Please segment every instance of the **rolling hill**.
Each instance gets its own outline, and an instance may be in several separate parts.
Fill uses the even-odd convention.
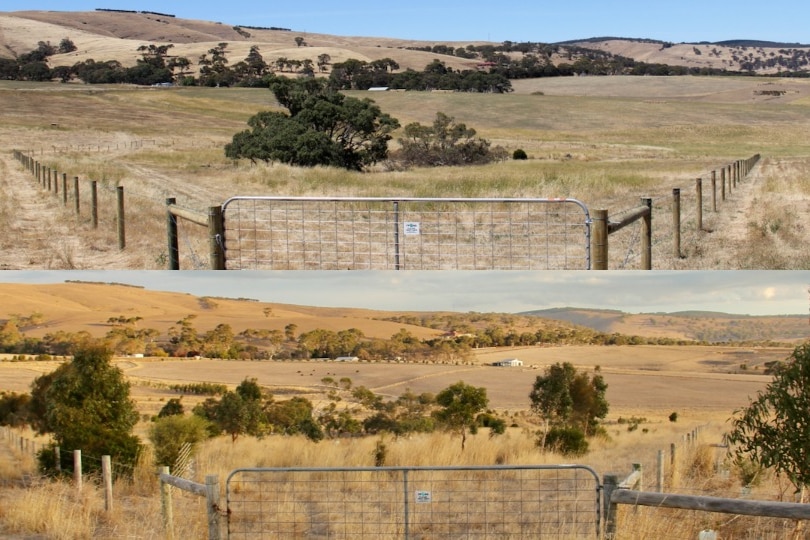
[[[218,43],[229,43],[228,53],[233,63],[246,56],[251,46],[258,45],[265,59],[270,62],[281,57],[297,60],[316,60],[321,53],[330,55],[332,63],[342,62],[350,58],[367,61],[390,58],[396,61],[402,69],[420,70],[437,58],[454,70],[476,69],[481,60],[413,49],[442,45],[451,50],[472,45],[487,45],[487,42],[426,42],[398,39],[394,36],[382,37],[338,36],[296,31],[292,29],[255,28],[236,21],[227,23],[184,19],[168,14],[98,10],[90,12],[50,11],[0,12],[0,58],[15,58],[36,48],[39,41],[57,43],[67,37],[77,45],[77,51],[50,57],[50,67],[68,66],[91,59],[98,61],[116,60],[127,66],[133,65],[140,56],[137,49],[144,44],[173,44],[172,54],[195,60]],[[714,43],[673,43],[644,39],[607,37],[583,39],[550,45],[551,61],[557,65],[563,63],[576,64],[577,59],[595,54],[619,56],[645,63],[773,74],[781,72],[806,71],[810,65],[810,46],[749,40],[738,40]],[[514,58],[521,58],[524,52],[515,49],[505,53]],[[295,38],[303,38],[302,46],[298,45]],[[541,32],[535,42],[543,43]]]

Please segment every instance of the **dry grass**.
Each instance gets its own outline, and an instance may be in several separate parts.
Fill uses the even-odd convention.
[[[382,167],[371,173],[354,173],[324,168],[300,169],[277,165],[234,164],[225,159],[221,149],[252,113],[274,106],[270,93],[262,90],[197,88],[165,90],[2,83],[0,94],[14,114],[4,114],[3,141],[34,153],[38,161],[81,179],[83,191],[91,178],[102,183],[102,225],[95,240],[87,242],[87,221],[60,220],[76,238],[64,247],[28,246],[31,252],[47,251],[26,264],[15,255],[8,267],[160,268],[165,266],[165,198],[175,197],[179,205],[202,212],[234,195],[415,196],[420,197],[573,197],[584,201],[591,208],[608,208],[611,215],[637,205],[642,196],[654,197],[654,268],[684,269],[757,268],[800,268],[804,262],[793,247],[808,236],[799,219],[784,224],[793,237],[780,243],[776,259],[767,257],[763,246],[731,242],[741,226],[724,224],[740,212],[751,213],[746,221],[761,224],[764,220],[748,209],[761,188],[781,201],[788,193],[800,217],[808,196],[801,180],[810,153],[805,134],[809,108],[802,100],[764,103],[739,98],[762,84],[757,79],[637,78],[550,79],[530,83],[548,95],[540,96],[517,92],[506,96],[430,93],[380,93],[373,96],[382,109],[406,124],[413,121],[429,123],[438,111],[446,112],[506,149],[524,148],[532,159],[480,167],[389,171]],[[703,177],[734,159],[744,158],[758,152],[767,156],[754,175],[722,204],[717,215],[704,210],[707,233],[694,229],[693,178]],[[181,267],[198,269],[208,263],[205,230],[189,225],[181,228]],[[635,268],[638,263],[638,231],[633,227],[611,238],[611,268]],[[127,251],[110,258],[117,249],[110,196],[115,185],[125,186],[127,202]],[[672,187],[682,188],[684,259],[671,256],[672,221],[668,216]],[[31,181],[21,171],[7,191],[17,190],[19,182]],[[806,81],[788,81],[800,91],[810,93]],[[6,160],[6,168],[16,173],[18,166]],[[665,101],[650,97],[665,91]],[[107,257],[92,256],[102,250]]]
[[[69,482],[44,482],[34,488],[8,487],[0,491],[2,534],[41,535],[46,538],[99,538],[120,537],[159,538],[163,536],[157,486],[151,465],[146,460],[136,468],[134,481],[120,480],[114,486],[114,510],[105,513],[102,493],[90,478],[80,496]],[[732,497],[739,495],[740,482],[727,471],[722,450],[713,446],[722,436],[723,424],[710,415],[701,422],[699,435],[694,444],[687,444],[683,436],[699,427],[697,423],[666,423],[650,418],[634,431],[628,431],[626,425],[614,424],[608,426],[609,438],[593,440],[591,453],[575,461],[590,466],[601,474],[610,472],[629,473],[631,463],[641,463],[645,474],[642,489],[653,490],[658,450],[666,451],[666,492]],[[198,451],[195,458],[196,476],[217,475],[223,484],[228,474],[235,469],[261,467],[368,467],[373,465],[377,437],[314,443],[301,437],[272,436],[265,439],[240,438],[234,444],[227,436],[207,442]],[[571,461],[561,456],[540,453],[530,432],[512,427],[504,436],[490,438],[485,430],[469,438],[466,452],[461,452],[459,439],[448,434],[415,435],[406,439],[383,438],[388,449],[386,466],[423,466],[552,464]],[[777,538],[773,531],[785,531],[781,523],[704,513],[621,507],[618,526],[619,534],[643,537],[654,534],[667,538],[689,538],[706,527],[718,528],[725,538]],[[190,538],[205,535],[205,510],[201,499],[176,492],[173,498],[176,537]],[[784,495],[778,482],[770,478],[752,493],[751,498],[773,499]],[[678,449],[675,469],[669,467],[669,452],[671,443]],[[19,457],[0,454],[0,464],[16,461]]]

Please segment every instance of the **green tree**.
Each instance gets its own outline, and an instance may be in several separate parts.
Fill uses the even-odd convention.
[[[36,404],[35,408],[41,415],[39,424],[40,432],[52,434],[54,444],[65,451],[62,455],[68,457],[71,450],[80,450],[87,455],[99,458],[103,455],[110,455],[114,462],[125,465],[134,465],[141,446],[139,439],[131,433],[139,417],[134,403],[130,398],[130,386],[120,369],[111,364],[112,353],[104,346],[92,345],[78,350],[71,362],[63,364],[53,372],[36,379],[32,386],[32,401]],[[46,469],[52,461],[45,450],[39,458]],[[100,462],[88,460],[88,468],[92,470],[100,466]],[[73,466],[67,461],[62,464],[64,469],[69,469]]]
[[[530,394],[531,409],[545,421],[545,429],[539,444],[545,446],[547,436],[550,428],[575,428],[581,430],[587,436],[594,435],[598,429],[599,421],[607,415],[609,406],[605,398],[607,386],[597,367],[593,376],[583,372],[578,372],[572,364],[566,362],[562,364],[558,363],[548,368],[543,376],[537,376]]]
[[[400,149],[396,158],[407,166],[452,166],[482,164],[504,159],[507,151],[500,147],[492,148],[489,141],[476,136],[476,131],[442,112],[438,112],[432,126],[427,126],[417,123],[407,124],[404,129],[404,137],[399,139]]]
[[[749,460],[766,468],[771,468],[791,482],[800,494],[800,500],[804,503],[806,490],[810,483],[810,428],[810,343],[806,343],[796,348],[785,362],[776,365],[773,369],[773,379],[746,408],[735,411],[731,430],[725,438],[730,447],[730,453],[740,462]]]
[[[443,390],[436,395],[436,402],[441,408],[433,413],[437,421],[443,425],[449,430],[461,435],[461,450],[465,450],[467,431],[475,432],[476,428],[476,415],[487,407],[488,401],[485,387],[472,387],[461,381]]]
[[[237,133],[225,148],[226,156],[233,159],[245,158],[253,160],[274,161],[300,166],[327,165],[359,171],[387,157],[388,151],[387,145],[392,131],[399,127],[398,121],[383,112],[370,99],[358,100],[330,90],[324,80],[310,78],[301,80],[273,76],[270,82],[270,88],[277,100],[288,112],[263,111],[247,120],[251,129]]]

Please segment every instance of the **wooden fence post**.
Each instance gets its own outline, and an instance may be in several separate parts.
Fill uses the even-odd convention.
[[[605,527],[604,530],[604,537],[609,540],[614,538],[616,531],[616,526],[618,505],[611,502],[611,498],[614,491],[618,489],[619,479],[619,475],[615,474],[607,474],[603,476],[603,511]]]
[[[173,516],[172,503],[171,486],[169,485],[161,479],[160,483],[161,505],[164,527],[166,533],[166,537],[170,539],[173,538]],[[169,474],[169,466],[161,466],[159,469],[159,474]]]
[[[642,238],[641,269],[646,270],[652,270],[652,198],[641,198],[641,205],[649,207],[649,213],[642,218],[642,227],[641,232]]]
[[[603,209],[591,211],[591,222],[592,226],[591,233],[591,268],[594,270],[608,270],[608,211]]]
[[[167,230],[169,270],[179,270],[179,250],[177,217],[172,212],[170,207],[176,203],[176,198],[166,198],[167,212]]]
[[[54,174],[54,194],[58,196],[59,190],[59,175],[57,171],[55,169]]]
[[[62,177],[62,190],[63,206],[67,206],[67,174],[63,172]]]
[[[93,228],[96,229],[98,228],[98,198],[97,181],[93,180],[91,183],[91,219]]]
[[[105,500],[105,511],[110,512],[113,510],[112,476],[111,463],[111,459],[109,455],[103,455],[101,460],[102,470],[102,480],[104,488]]]
[[[80,214],[80,204],[79,181],[79,177],[75,176],[73,181],[74,191],[74,196],[75,212],[77,216]]]
[[[124,186],[117,186],[116,192],[117,194],[117,218],[118,240],[119,250],[124,250],[126,246],[125,223],[124,191]]]
[[[664,489],[664,474],[665,470],[664,463],[664,453],[663,449],[658,451],[657,460],[658,469],[657,472],[657,482],[656,484],[657,492],[663,493]]]
[[[219,514],[220,497],[218,476],[214,475],[207,475],[205,480],[206,490],[206,499],[207,503],[209,540],[220,540],[220,523]]]
[[[74,482],[78,493],[80,494],[82,490],[82,467],[81,450],[74,450],[74,472],[73,470]]]
[[[697,225],[697,229],[701,232],[703,229],[703,211],[702,207],[703,203],[702,188],[702,178],[696,178],[696,195]]]
[[[726,174],[725,167],[724,167],[722,168],[721,169],[721,200],[724,201],[726,200]]]
[[[716,182],[716,172],[714,169],[711,173],[711,178],[712,194],[711,198],[712,206],[712,211],[717,213],[717,197],[716,199],[717,192],[716,187],[717,189]]]
[[[57,473],[61,473],[62,469],[61,464],[61,453],[59,445],[54,447],[54,452],[55,466]]]
[[[681,259],[681,235],[680,224],[681,220],[680,209],[680,188],[673,188],[673,195],[673,256],[677,259]]]
[[[225,270],[224,235],[224,226],[223,215],[221,206],[211,206],[208,213],[209,243],[209,253],[210,265],[212,270]]]
[[[729,195],[731,195],[733,191],[732,187],[736,187],[737,186],[732,186],[732,169],[731,165],[726,165],[728,181]]]

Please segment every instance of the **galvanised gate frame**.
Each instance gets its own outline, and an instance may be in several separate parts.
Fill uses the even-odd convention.
[[[429,539],[600,538],[602,488],[597,473],[589,467],[580,465],[507,466],[323,468],[249,468],[235,470],[228,477],[226,487],[228,526],[228,537],[232,539],[285,539],[307,538],[354,539]]]
[[[222,206],[226,269],[307,270],[385,269],[394,270],[548,270],[591,269],[590,249],[591,221],[588,208],[577,199],[521,198],[407,198],[348,197],[239,197],[228,199]]]

